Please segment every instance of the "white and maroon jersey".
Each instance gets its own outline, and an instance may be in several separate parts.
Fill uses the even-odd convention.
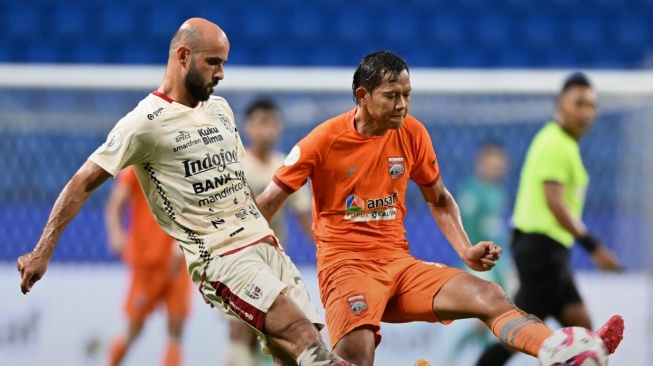
[[[274,235],[268,224],[258,210],[250,194],[240,162],[245,153],[231,109],[224,98],[213,97],[194,108],[178,103],[158,92],[154,92],[141,101],[136,108],[119,121],[109,135],[107,141],[88,158],[114,176],[123,168],[133,165],[149,204],[160,226],[179,242],[185,253],[189,269],[207,264],[213,257],[237,250]]]

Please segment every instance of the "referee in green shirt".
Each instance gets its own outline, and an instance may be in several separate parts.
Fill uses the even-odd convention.
[[[581,219],[589,177],[582,161],[578,142],[580,138],[592,125],[596,116],[597,97],[587,77],[581,73],[574,73],[567,78],[557,99],[556,108],[556,120],[546,123],[535,136],[529,148],[522,168],[512,221],[515,229],[512,240],[512,252],[519,275],[520,287],[515,297],[515,304],[521,309],[542,319],[552,316],[564,327],[577,326],[591,329],[591,320],[574,282],[569,260],[571,247],[577,242],[589,253],[593,261],[600,269],[618,271],[621,265],[613,254],[590,234]],[[504,365],[513,353],[499,343],[487,349],[478,361],[477,366],[493,366]]]

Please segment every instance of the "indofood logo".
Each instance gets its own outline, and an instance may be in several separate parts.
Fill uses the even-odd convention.
[[[232,164],[238,162],[237,155],[235,150],[227,151],[221,148],[220,153],[212,155],[206,152],[204,159],[192,161],[188,160],[183,161],[185,173],[185,177],[188,177],[205,172],[210,170],[217,169],[217,171],[222,172],[226,169],[226,165]]]

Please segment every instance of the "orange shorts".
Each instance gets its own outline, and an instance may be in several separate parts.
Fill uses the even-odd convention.
[[[377,347],[381,340],[380,322],[401,323],[416,321],[438,322],[439,320],[433,310],[433,299],[445,283],[454,276],[465,272],[441,264],[421,261],[413,257],[405,257],[396,259],[380,260],[362,260],[350,259],[341,261],[321,271],[318,275],[321,299],[326,311],[326,321],[331,347],[335,346],[340,339],[353,330],[362,326],[368,327],[374,331]]]
[[[142,321],[152,312],[159,303],[164,303],[170,316],[185,317],[189,312],[190,307],[191,281],[185,267],[182,264],[175,274],[171,275],[167,266],[157,267],[132,267],[131,282],[125,305],[125,311],[130,320]]]

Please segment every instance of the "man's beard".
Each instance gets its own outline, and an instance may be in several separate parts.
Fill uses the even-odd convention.
[[[200,101],[204,101],[208,100],[211,94],[209,87],[205,83],[193,62],[191,62],[190,68],[188,73],[185,79],[185,84],[186,88],[189,93],[195,100]],[[217,80],[215,84],[217,85]]]

